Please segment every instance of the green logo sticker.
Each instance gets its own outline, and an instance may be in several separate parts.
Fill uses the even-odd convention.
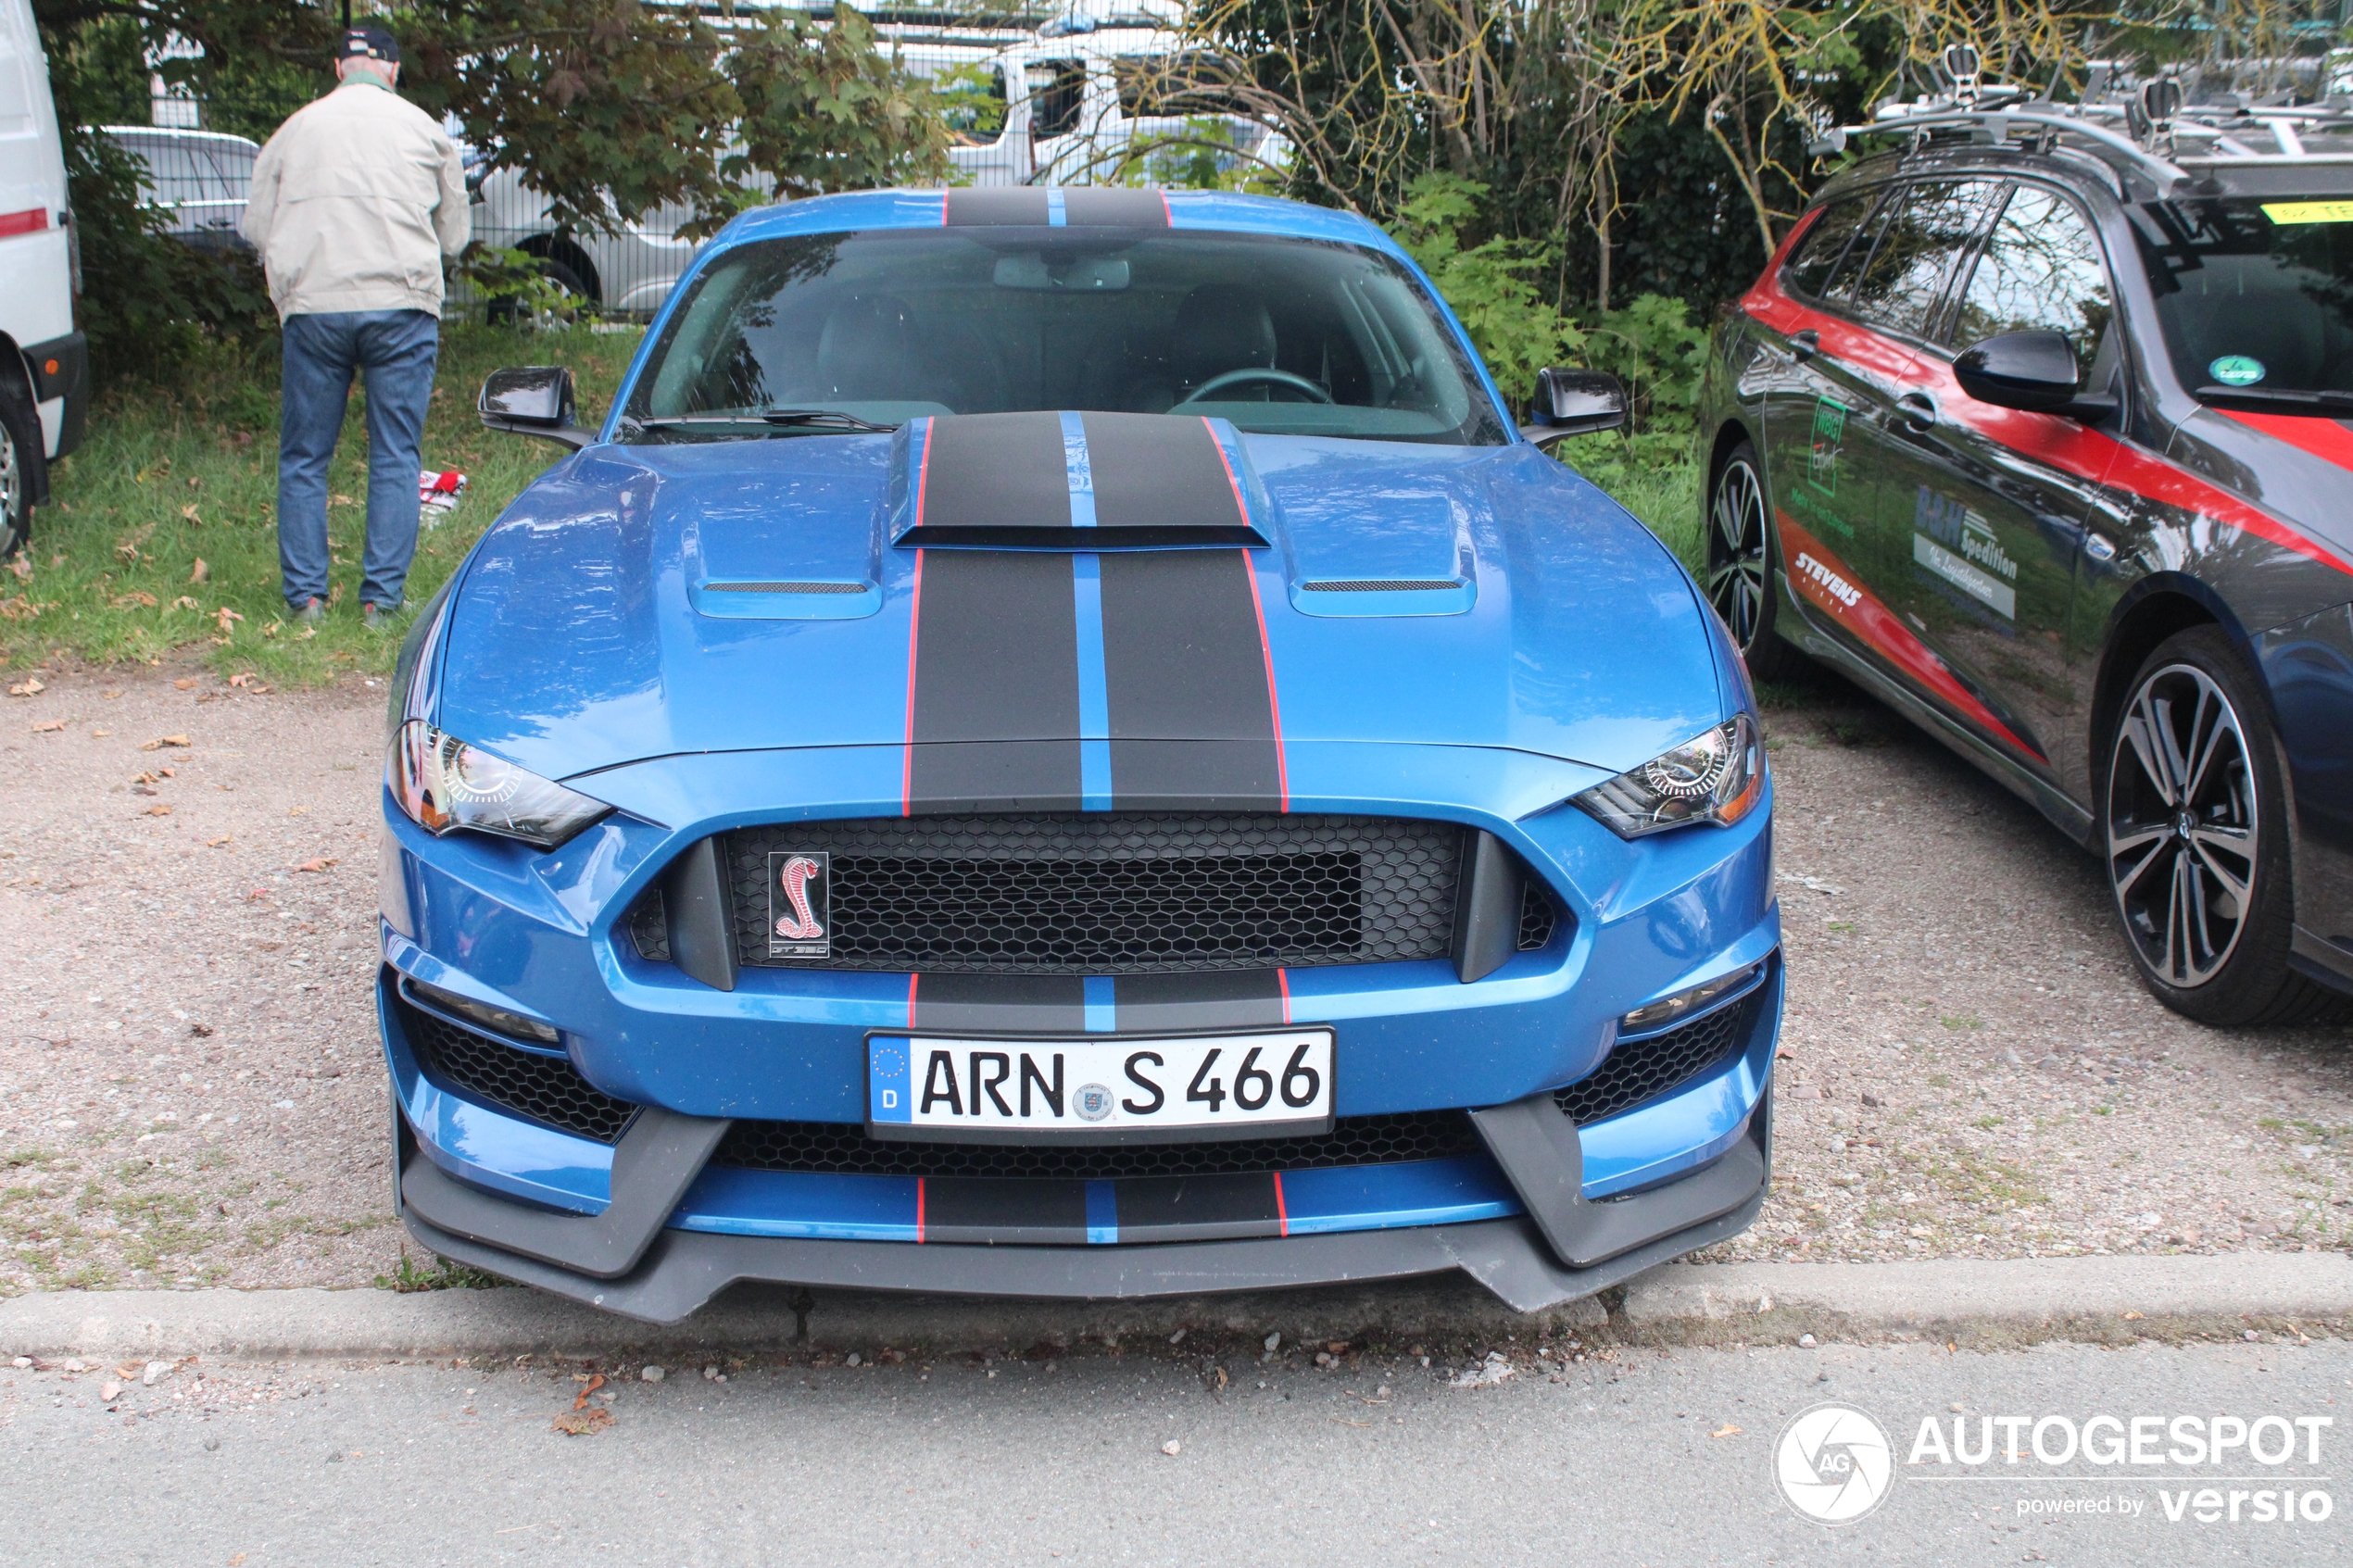
[[[1807,473],[1808,482],[1824,495],[1834,495],[1837,488],[1838,465],[1847,411],[1843,407],[1826,396],[1818,396],[1812,425]]]
[[[2221,383],[2233,386],[2249,385],[2260,381],[2266,375],[2266,367],[2259,360],[2246,356],[2222,356],[2209,364],[2209,372]]]

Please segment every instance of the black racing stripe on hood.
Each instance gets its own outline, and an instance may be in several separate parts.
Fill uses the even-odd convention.
[[[1081,1180],[934,1177],[925,1179],[923,1238],[926,1243],[983,1243],[1045,1245],[1083,1245],[1088,1241],[1087,1185]]]
[[[950,534],[982,530],[1071,530],[1072,519],[1062,420],[1056,412],[1025,412],[932,419],[917,477],[915,524],[927,543]]]
[[[1106,691],[1114,798],[1122,809],[1283,810],[1287,809],[1276,720],[1248,555],[1238,548],[1107,553],[1100,556]]]
[[[1157,973],[1119,976],[1115,991],[1116,1027],[1123,1033],[1174,1033],[1278,1026],[1285,1022],[1282,985],[1278,971],[1271,970]]]
[[[1032,975],[925,973],[916,979],[911,1014],[910,1029],[952,1033],[974,1032],[1066,1036],[1086,1033],[1085,978],[1077,975]]]
[[[949,550],[919,551],[919,592],[913,637],[904,808],[910,814],[989,810],[1076,810],[1082,802],[1077,652],[1070,557],[1057,554]]]
[[[1074,187],[1063,191],[1066,224],[1072,226],[1167,227],[1170,220],[1166,199],[1162,190],[1116,187]]]
[[[949,226],[972,225],[1014,225],[1044,227],[1050,223],[1050,197],[1046,187],[999,187],[950,188],[945,194],[943,223]]]
[[[1240,503],[1234,477],[1209,425],[1202,419],[1152,414],[1088,413],[1082,416],[1092,482],[1097,526],[1105,529],[1153,528],[1221,543],[1259,543]]]

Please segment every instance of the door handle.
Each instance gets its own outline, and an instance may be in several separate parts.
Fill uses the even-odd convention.
[[[1912,392],[1896,398],[1895,407],[1899,419],[1914,432],[1923,433],[1933,429],[1939,421],[1940,414],[1933,398],[1925,393]]]
[[[2104,535],[2091,531],[2085,535],[2084,546],[2085,553],[2095,560],[2105,562],[2113,560],[2118,553],[2116,545]]]
[[[1806,329],[1791,334],[1788,340],[1791,352],[1795,359],[1801,362],[1810,359],[1820,351],[1819,333],[1812,329]]]

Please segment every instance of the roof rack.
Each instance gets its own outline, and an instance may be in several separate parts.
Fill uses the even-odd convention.
[[[2073,146],[2168,191],[2216,168],[2353,163],[2353,104],[2340,97],[2308,105],[2259,101],[2238,92],[2196,104],[2187,104],[2182,81],[2170,75],[2121,85],[2113,68],[2103,64],[2093,74],[2107,97],[2078,103],[2054,103],[2021,86],[1982,82],[1978,51],[1963,44],[1944,50],[1944,92],[1881,103],[1868,125],[1820,127],[1808,141],[1808,154],[1821,157],[1844,152],[1853,137],[1904,134],[1918,148],[1943,132],[1965,132],[1969,141],[2000,145],[2017,140]]]

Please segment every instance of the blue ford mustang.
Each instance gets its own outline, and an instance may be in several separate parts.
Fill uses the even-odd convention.
[[[1457,324],[1395,245],[1355,216],[1214,193],[1035,189],[848,194],[744,215],[709,246],[654,326],[601,431],[578,428],[562,371],[500,371],[484,390],[484,420],[573,448],[508,510],[416,625],[396,681],[383,835],[381,1005],[404,1222],[434,1252],[636,1317],[678,1320],[733,1281],[1105,1298],[1466,1272],[1524,1310],[1586,1294],[1746,1226],[1763,1200],[1781,985],[1766,769],[1745,675],[1724,630],[1677,561],[1632,518],[1540,450],[1540,440],[1612,417],[1591,372],[1547,372],[1539,428],[1519,431]]]

